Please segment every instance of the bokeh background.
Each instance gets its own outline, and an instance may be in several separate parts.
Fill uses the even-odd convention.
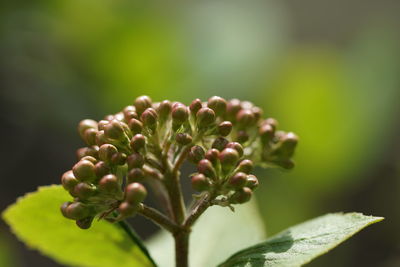
[[[83,145],[76,132],[76,125],[83,118],[101,119],[105,114],[116,112],[142,94],[150,95],[155,100],[171,99],[188,103],[196,96],[204,100],[213,95],[250,100],[264,108],[267,115],[278,118],[281,129],[295,131],[301,139],[296,156],[297,167],[291,172],[256,170],[264,183],[257,193],[257,200],[269,234],[275,233],[291,225],[327,212],[354,211],[386,217],[384,222],[367,229],[330,253],[313,262],[308,266],[400,266],[400,138],[400,1],[396,0],[306,0],[300,1],[280,0],[130,1],[117,0],[53,1],[5,0],[0,3],[0,122],[1,127],[0,180],[0,211],[4,209],[18,197],[40,185],[59,183],[60,175],[72,166],[75,159],[75,149]],[[14,267],[29,266],[54,267],[58,264],[34,251],[30,251],[11,234],[7,226],[0,222],[0,266]],[[145,238],[157,229],[145,220],[135,219],[134,226]]]

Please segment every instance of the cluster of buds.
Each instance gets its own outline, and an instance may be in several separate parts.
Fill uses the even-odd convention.
[[[147,194],[146,188],[154,178],[168,190],[168,178],[177,171],[186,159],[197,165],[197,172],[191,175],[193,189],[202,195],[207,194],[212,197],[212,204],[231,207],[231,204],[240,204],[246,202],[251,198],[252,192],[258,185],[258,179],[250,173],[255,165],[268,166],[278,166],[289,169],[295,165],[291,159],[298,140],[296,134],[277,131],[277,121],[271,118],[262,119],[262,110],[250,102],[233,99],[228,101],[218,96],[210,97],[206,103],[196,99],[188,106],[178,102],[163,101],[155,103],[147,96],[141,96],[136,99],[132,105],[126,107],[119,113],[107,116],[101,121],[85,120],[81,121],[78,127],[79,134],[87,146],[77,150],[78,162],[62,176],[62,184],[75,200],[62,204],[61,211],[65,217],[76,220],[78,227],[89,228],[95,216],[112,221],[117,221],[136,214],[143,208],[143,201]]]

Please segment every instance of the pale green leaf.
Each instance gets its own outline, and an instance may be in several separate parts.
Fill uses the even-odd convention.
[[[241,248],[265,240],[265,228],[259,216],[255,201],[243,205],[239,205],[235,207],[235,212],[223,207],[217,206],[211,207],[202,215],[194,226],[190,239],[189,258],[191,267],[215,266],[229,255]],[[174,266],[174,242],[169,233],[161,232],[146,243],[151,253],[159,265],[163,267],[170,267]]]
[[[60,205],[71,198],[65,190],[60,186],[50,186],[40,187],[37,192],[30,193],[21,198],[14,204],[9,207],[3,214],[4,220],[10,225],[13,232],[32,249],[38,250],[45,255],[52,258],[60,263],[67,265],[89,267],[105,267],[116,266],[120,267],[149,266],[154,266],[136,243],[132,241],[123,229],[117,225],[112,224],[104,221],[99,222],[95,221],[90,229],[86,230],[81,230],[76,226],[74,221],[66,219],[60,213]]]
[[[267,267],[271,266],[278,267],[290,267],[301,266],[309,262],[320,255],[324,254],[367,226],[384,219],[381,217],[365,216],[359,213],[336,213],[334,214],[328,214],[305,222],[290,228],[268,239],[264,242],[248,248],[236,253],[219,266],[222,267],[238,267],[242,266],[251,267],[257,267],[262,266]]]

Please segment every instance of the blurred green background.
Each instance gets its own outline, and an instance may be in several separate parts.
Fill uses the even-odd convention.
[[[43,184],[58,183],[60,175],[72,165],[75,159],[74,150],[82,145],[75,130],[77,123],[84,118],[100,119],[106,114],[116,112],[142,94],[150,95],[155,100],[171,99],[188,103],[197,96],[204,100],[213,95],[250,100],[265,109],[265,115],[277,118],[282,129],[296,132],[301,137],[296,157],[297,167],[291,172],[256,170],[264,185],[257,191],[257,200],[269,234],[275,233],[291,225],[327,212],[354,211],[386,217],[385,221],[363,232],[329,254],[313,262],[308,266],[400,266],[400,143],[399,139],[400,127],[400,2],[396,0],[367,0],[241,1],[237,0],[173,1],[72,0],[58,1],[40,0],[36,1],[6,0],[0,4],[0,82],[1,162],[0,210],[15,201],[17,197]],[[55,262],[27,249],[13,236],[2,221],[0,231],[0,266],[59,266]],[[157,229],[145,220],[135,219],[133,223],[145,238]]]

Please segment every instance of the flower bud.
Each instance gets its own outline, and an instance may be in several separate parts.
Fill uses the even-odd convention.
[[[259,186],[259,182],[256,176],[252,175],[248,175],[247,177],[246,186],[247,187],[253,190],[254,190]]]
[[[127,157],[127,155],[125,153],[119,152],[112,155],[111,159],[111,163],[117,165],[124,165],[126,161]]]
[[[272,126],[274,130],[275,131],[276,131],[278,124],[278,122],[273,118],[269,118],[265,120],[264,120],[262,124],[265,125],[263,124],[268,124]]]
[[[242,172],[237,172],[237,173],[230,177],[227,184],[229,188],[238,189],[242,188],[246,185],[247,181],[247,174],[246,174]]]
[[[98,129],[99,131],[104,130],[105,126],[106,125],[110,122],[107,120],[100,120],[98,123]]]
[[[136,109],[136,111],[140,116],[148,107],[149,109],[152,105],[152,101],[150,97],[144,95],[144,96],[137,97],[134,102],[134,105]]]
[[[241,105],[241,101],[237,99],[231,99],[227,104],[227,117],[231,120],[235,119],[238,112],[242,109]]]
[[[216,138],[212,144],[212,148],[214,148],[220,151],[222,151],[226,146],[229,142],[228,140],[223,137],[219,137],[217,138]]]
[[[83,181],[90,181],[94,179],[95,177],[95,167],[93,163],[87,160],[81,160],[73,166],[72,170],[74,175],[78,180]]]
[[[196,115],[198,111],[202,108],[202,103],[200,99],[197,99],[193,100],[189,107],[190,110],[193,115]]]
[[[142,121],[144,126],[154,131],[156,128],[158,116],[156,111],[152,108],[148,108],[142,113],[141,117],[141,121]]]
[[[134,216],[139,209],[141,207],[138,205],[133,205],[127,202],[123,202],[119,205],[118,209],[119,213],[124,217]]]
[[[186,106],[180,103],[175,103],[173,106],[172,110],[172,114],[173,124],[177,126],[180,126],[181,125],[188,120],[189,113]],[[176,127],[176,128],[177,129],[179,127]]]
[[[85,156],[80,159],[81,160],[87,160],[93,163],[94,164],[98,163],[97,162],[97,159],[91,156]]]
[[[251,110],[245,109],[243,109],[239,111],[236,116],[236,121],[237,119],[238,124],[241,128],[245,128],[250,126],[255,123],[255,117]]]
[[[205,158],[209,160],[213,165],[217,165],[216,164],[219,158],[219,153],[220,153],[217,149],[213,148],[209,150],[206,153]]]
[[[125,198],[128,203],[133,204],[137,204],[141,202],[145,199],[147,195],[147,191],[143,185],[135,182],[136,183],[131,183],[126,187]]]
[[[96,145],[96,138],[97,130],[93,128],[88,128],[90,129],[85,130],[84,134],[83,139],[88,146]]]
[[[118,152],[117,148],[113,145],[109,144],[104,144],[100,146],[99,151],[99,156],[100,160],[107,162],[111,162],[111,159],[114,154],[118,153]]]
[[[133,134],[138,134],[142,132],[143,127],[143,123],[140,121],[136,119],[131,119],[128,123],[128,125]]]
[[[96,188],[95,187],[90,185],[87,183],[81,182],[76,185],[73,190],[73,195],[78,197],[79,199],[83,200],[87,199],[95,194],[96,190]]]
[[[68,207],[72,202],[65,202],[60,206],[60,210],[63,216],[70,219],[72,218],[69,218],[66,211]]]
[[[199,128],[206,127],[215,122],[215,113],[212,109],[208,108],[202,108],[197,112],[196,116],[197,120],[197,124]]]
[[[246,187],[244,187],[235,192],[229,199],[229,202],[233,204],[241,204],[247,202],[251,199],[252,194],[252,190],[250,188]]]
[[[104,130],[101,130],[96,133],[96,143],[99,147],[100,146],[107,143],[108,141],[104,133]]]
[[[136,110],[134,106],[129,106],[125,107],[123,111],[124,119],[127,123],[128,122],[132,119],[135,118],[133,119],[138,119],[138,113],[137,115]]]
[[[136,134],[131,140],[130,144],[131,148],[135,151],[139,151],[141,149],[145,147],[146,141],[145,137],[141,134]]]
[[[159,105],[157,109],[157,112],[160,119],[160,122],[165,122],[168,118],[171,113],[172,107],[172,105],[170,101],[166,100],[163,100]]]
[[[208,101],[207,106],[213,110],[217,116],[220,116],[225,114],[227,109],[227,104],[226,100],[222,98],[217,96],[214,96],[208,99]]]
[[[85,147],[81,148],[76,151],[77,159],[79,160],[86,156],[90,156],[96,158],[98,158],[98,151],[99,147],[97,146],[92,146],[90,147]]]
[[[89,229],[93,221],[94,217],[92,216],[90,217],[85,218],[78,220],[76,220],[76,224],[79,228],[84,229]]]
[[[244,131],[238,131],[236,139],[236,141],[242,144],[248,141],[249,139],[249,135]]]
[[[101,191],[106,192],[110,194],[114,194],[120,192],[121,192],[121,188],[118,182],[118,178],[114,175],[112,174],[108,174],[101,178],[98,186]]]
[[[63,188],[68,191],[72,190],[79,182],[75,177],[72,171],[71,170],[66,172],[62,175],[61,181]]]
[[[103,161],[99,161],[95,166],[95,170],[96,176],[100,178],[101,177],[105,176],[105,175],[110,173],[111,171],[110,167]]]
[[[207,191],[210,187],[211,185],[209,180],[204,175],[200,173],[200,174],[193,175],[191,179],[192,188],[196,191],[199,192]]]
[[[129,183],[140,182],[142,182],[144,179],[145,178],[143,170],[139,168],[134,168],[129,171],[127,176],[128,180]]]
[[[142,168],[144,164],[144,157],[139,153],[132,153],[132,154],[128,156],[127,161],[128,167],[129,169],[136,168]]]
[[[259,107],[255,106],[251,108],[251,110],[254,116],[256,122],[260,120],[263,114],[263,110]]]
[[[242,145],[237,142],[231,142],[226,145],[226,148],[230,148],[234,149],[238,152],[239,156],[239,158],[243,156],[244,152]]]
[[[221,163],[221,166],[224,171],[229,171],[232,167],[236,165],[236,163],[239,159],[239,154],[235,149],[229,148],[225,148],[219,155],[219,159]]]
[[[106,115],[104,118],[104,120],[109,121],[111,121],[115,119],[114,115],[108,114],[110,115]]]
[[[218,126],[218,133],[222,136],[227,136],[229,135],[231,131],[233,126],[231,122],[229,121],[225,121],[221,122]]]
[[[273,139],[274,135],[274,128],[272,125],[268,124],[264,124],[259,128],[259,132],[260,138],[263,144],[266,144]]]
[[[204,149],[200,146],[196,145],[192,147],[188,155],[188,160],[193,163],[196,164],[201,160],[204,158],[205,154]]]
[[[92,129],[90,128],[97,129],[97,122],[93,120],[89,119],[85,119],[80,122],[78,126],[78,131],[83,140],[84,138],[84,134],[87,129]]]
[[[66,217],[71,219],[78,220],[88,217],[90,214],[90,209],[84,204],[80,202],[74,202],[74,203],[69,204],[65,211]]]
[[[275,155],[285,158],[289,158],[292,156],[293,156],[295,148],[297,145],[298,141],[298,137],[293,133],[288,133],[282,137],[276,149],[273,153]]]
[[[247,159],[242,160],[238,165],[237,170],[237,171],[242,172],[249,174],[253,169],[254,165],[252,161]]]
[[[121,122],[115,119],[108,124],[104,126],[104,136],[111,139],[120,140],[124,137],[124,129],[122,125],[121,126]]]
[[[175,138],[177,143],[183,146],[186,145],[190,144],[192,142],[192,138],[189,134],[185,133],[178,133]]]
[[[204,175],[213,179],[217,178],[216,177],[216,174],[212,164],[209,160],[205,159],[203,159],[198,163],[197,168],[198,172],[204,174]]]

